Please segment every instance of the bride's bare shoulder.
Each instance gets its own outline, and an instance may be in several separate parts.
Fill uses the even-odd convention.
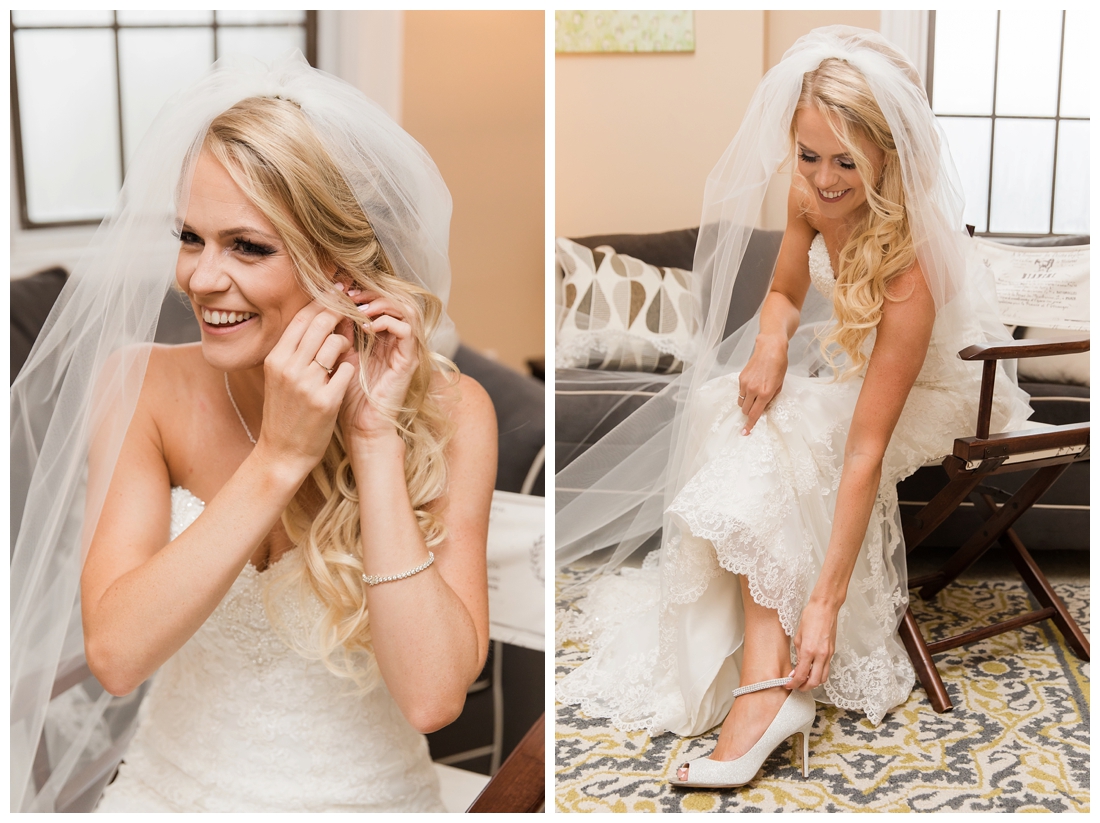
[[[816,208],[816,202],[808,185],[801,175],[793,174],[788,196],[788,225],[800,223],[812,232],[811,237],[820,230],[820,218]]]
[[[147,358],[142,376],[138,409],[160,424],[202,404],[219,385],[220,374],[210,367],[203,356],[200,343],[179,345],[150,344],[143,347]],[[142,352],[135,350],[129,355],[136,365],[140,365],[138,358]],[[122,352],[115,357],[125,357]]]

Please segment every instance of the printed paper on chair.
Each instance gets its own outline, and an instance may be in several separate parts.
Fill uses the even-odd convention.
[[[1089,331],[1089,246],[1045,247],[1022,247],[997,243],[981,238],[973,238],[970,265],[990,270],[995,278],[1002,321],[1007,325]]]

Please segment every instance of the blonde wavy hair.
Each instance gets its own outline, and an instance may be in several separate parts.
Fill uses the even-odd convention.
[[[913,266],[916,255],[907,214],[901,166],[894,138],[863,74],[845,60],[828,57],[815,70],[805,74],[796,111],[813,107],[825,115],[837,138],[854,163],[866,190],[866,206],[856,215],[847,240],[839,252],[839,269],[833,294],[834,309],[838,321],[822,342],[823,355],[836,370],[831,344],[836,344],[849,357],[849,365],[837,376],[844,379],[858,374],[869,360],[862,347],[881,319],[884,300],[899,301],[909,297],[890,294],[890,283]],[[879,168],[860,147],[860,136],[882,151],[885,158]],[[794,147],[795,123],[791,124],[791,142]]]
[[[361,327],[362,317],[350,300],[332,291],[334,276],[352,288],[367,289],[403,305],[416,334],[418,363],[403,406],[383,409],[394,421],[405,444],[404,474],[412,507],[427,547],[437,546],[446,536],[441,514],[430,506],[444,493],[447,477],[444,450],[452,431],[440,401],[444,385],[434,380],[436,372],[457,373],[453,363],[430,350],[427,342],[442,316],[443,304],[434,294],[397,276],[360,203],[297,104],[283,99],[255,97],[241,101],[211,121],[203,146],[221,163],[254,204],[275,227],[295,265],[299,286],[312,298]],[[263,596],[272,623],[301,655],[321,660],[336,675],[349,678],[366,690],[379,681],[371,650],[370,622],[364,593],[359,498],[341,426],[338,422],[323,458],[281,516],[287,535],[301,551],[301,562],[288,564],[289,572],[271,575]],[[321,602],[322,614],[306,637],[289,630],[276,593],[296,588],[305,607],[311,593]],[[377,340],[368,329],[354,336],[360,360],[359,382],[370,401],[377,403],[366,380],[366,367]]]

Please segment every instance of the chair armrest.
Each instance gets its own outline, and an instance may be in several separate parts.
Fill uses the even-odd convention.
[[[996,465],[1003,463],[1030,462],[1038,467],[1038,462],[1071,454],[1083,459],[1088,456],[1090,441],[1090,423],[1079,423],[1022,430],[988,435],[984,438],[970,437],[955,439],[953,455],[967,464],[967,470],[973,470],[986,461],[995,461]]]
[[[545,776],[544,772],[545,754],[544,727],[545,713],[536,721],[467,811],[471,813],[505,812],[535,813],[542,810],[545,802]]]
[[[972,345],[959,352],[959,358],[968,361],[987,361],[1078,353],[1089,351],[1089,337],[1050,340],[1042,339],[1015,340],[1007,342]]]
[[[1089,351],[1089,337],[1056,340],[1037,339],[972,345],[960,351],[958,355],[961,359],[969,361],[983,361],[983,374],[979,402],[976,435],[978,439],[988,438],[997,360],[1076,353]]]

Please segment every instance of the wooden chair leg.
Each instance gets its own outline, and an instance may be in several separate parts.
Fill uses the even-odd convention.
[[[1004,505],[995,508],[981,529],[963,544],[939,572],[935,581],[925,583],[920,590],[921,597],[927,600],[935,596],[980,558],[1015,522],[1024,513],[1043,495],[1070,464],[1064,463],[1045,467],[1036,472]]]
[[[1054,614],[1050,618],[1078,658],[1086,661],[1090,660],[1090,644],[1083,632],[1022,542],[1012,529],[1008,529],[1000,540],[1001,545],[1008,553],[1028,589],[1042,607],[1054,609]],[[992,513],[998,508],[991,496],[984,494],[980,496]]]
[[[945,713],[953,708],[945,687],[910,608],[908,606],[899,628],[899,633],[908,653],[918,677],[928,696],[933,709],[938,713]]]

